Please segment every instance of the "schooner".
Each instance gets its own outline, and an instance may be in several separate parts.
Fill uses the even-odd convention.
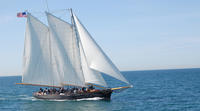
[[[48,22],[48,26],[43,23],[35,17],[30,13],[26,11],[27,19],[25,37],[24,53],[23,58],[23,68],[22,83],[16,83],[18,84],[39,86],[61,88],[65,86],[70,86],[82,88],[92,85],[103,89],[93,91],[89,91],[76,93],[48,94],[42,94],[34,93],[33,96],[40,99],[78,99],[85,98],[100,97],[106,99],[110,99],[111,95],[114,90],[124,89],[132,87],[132,86],[125,78],[118,69],[112,62],[95,41],[77,17],[72,11],[70,8],[71,16],[71,24],[59,18],[48,12],[46,14]],[[123,82],[127,84],[127,86],[114,88],[109,88],[101,73],[106,74]]]

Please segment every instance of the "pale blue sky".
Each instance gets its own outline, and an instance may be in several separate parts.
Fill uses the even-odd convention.
[[[68,8],[72,8],[76,14],[97,42],[120,70],[135,70],[181,68],[200,68],[200,0],[97,0],[48,0],[50,11],[54,11]],[[0,0],[0,75],[20,75],[22,68],[22,61],[25,27],[26,18],[16,18],[16,13],[27,9],[34,15],[45,22],[46,19],[43,13],[46,9],[45,0]],[[69,21],[69,14],[66,12],[60,12],[54,13],[58,16]]]

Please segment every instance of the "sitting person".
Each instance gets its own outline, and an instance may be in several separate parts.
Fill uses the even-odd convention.
[[[91,90],[95,89],[92,84],[90,87],[89,85],[89,90]]]
[[[44,91],[43,90],[41,87],[39,91],[40,93]]]
[[[86,87],[82,87],[82,92],[86,92]]]

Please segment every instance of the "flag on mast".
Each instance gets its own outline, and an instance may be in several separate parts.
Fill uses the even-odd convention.
[[[17,12],[17,17],[27,17],[27,13],[25,12],[19,12],[18,14]]]

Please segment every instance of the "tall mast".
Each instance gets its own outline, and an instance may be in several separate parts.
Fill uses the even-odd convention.
[[[77,31],[75,25],[74,16],[73,15],[72,8],[68,9],[70,10],[71,17],[71,21],[73,30],[74,32],[75,30],[76,38],[78,38],[77,34],[78,36]]]
[[[80,41],[79,37],[78,32],[76,27],[74,18],[72,10],[72,8],[68,9],[70,10],[71,18],[72,28],[74,32],[75,30],[75,35],[77,36],[75,36],[77,41],[78,49],[79,47],[79,39]]]
[[[71,22],[73,26],[74,24],[74,19],[73,15],[72,8],[68,9],[70,10],[71,18]]]
[[[81,45],[80,47],[81,44],[79,44],[80,42],[79,34],[77,30],[75,22],[74,17],[72,10],[72,8],[68,9],[70,10],[71,17],[72,29],[75,33],[75,36],[76,40],[75,38],[79,52],[80,56],[79,54],[80,58],[79,57],[80,62],[80,66],[82,74],[84,75],[82,64],[81,59],[81,53],[80,49]],[[85,81],[85,78],[84,79]]]
[[[68,9],[70,10],[71,18],[71,20],[72,26],[76,34],[76,38],[78,38],[77,34],[78,36],[77,30],[75,24],[74,16],[73,13],[72,8]]]

